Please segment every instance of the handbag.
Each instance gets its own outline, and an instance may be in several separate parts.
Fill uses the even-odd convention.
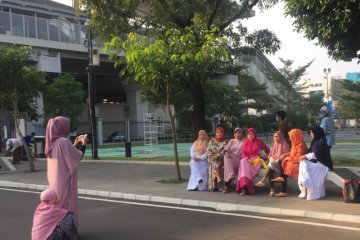
[[[360,203],[360,180],[356,179],[345,179],[344,181],[343,194],[343,198],[344,202],[349,203]]]

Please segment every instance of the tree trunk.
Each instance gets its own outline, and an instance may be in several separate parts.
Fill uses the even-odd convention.
[[[167,110],[170,121],[172,133],[173,135],[173,143],[174,159],[176,170],[177,180],[180,181],[182,180],[180,170],[178,154],[177,145],[177,138],[175,124],[174,117],[171,111],[170,104],[170,97],[168,92],[167,97]]]
[[[192,119],[193,119],[192,126],[192,134],[194,139],[197,136],[199,131],[205,129],[205,103],[203,89],[198,88],[200,89],[193,90],[192,98],[193,102],[193,106]]]

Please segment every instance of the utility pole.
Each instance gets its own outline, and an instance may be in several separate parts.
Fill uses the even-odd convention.
[[[326,81],[326,100],[328,104],[330,100],[329,93],[329,75],[331,71],[331,68],[324,68],[323,71],[325,75]]]

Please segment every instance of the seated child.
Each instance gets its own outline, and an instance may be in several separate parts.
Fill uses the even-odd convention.
[[[55,191],[51,189],[47,189],[41,193],[40,197],[41,203],[37,207],[35,211],[34,216],[32,230],[32,240],[40,240],[63,239],[68,239],[72,240],[77,238],[77,228],[75,218],[73,213],[69,211],[62,208],[58,207],[58,202],[57,195]]]

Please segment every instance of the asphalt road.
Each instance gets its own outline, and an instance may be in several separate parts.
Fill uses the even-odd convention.
[[[124,239],[128,240],[137,239],[155,240],[196,239],[216,240],[235,239],[296,239],[307,240],[320,239],[335,240],[360,239],[360,224],[353,224],[334,222],[304,220],[300,218],[285,219],[274,216],[257,216],[252,214],[222,213],[200,209],[190,209],[171,206],[156,205],[105,199],[98,199],[82,197],[79,199],[80,211],[79,240],[113,240]],[[11,240],[30,239],[33,212],[38,203],[39,194],[25,191],[11,191],[0,189],[0,239]]]

